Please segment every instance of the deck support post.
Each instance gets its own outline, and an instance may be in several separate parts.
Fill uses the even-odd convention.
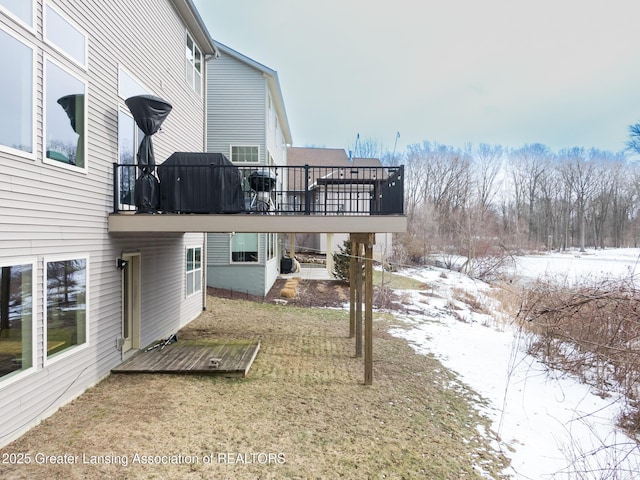
[[[356,244],[357,247],[355,253],[356,268],[355,285],[355,299],[356,303],[355,310],[355,357],[362,357],[362,298],[363,294],[362,289],[363,284],[362,271],[362,244],[358,241]]]
[[[350,268],[349,273],[350,283],[349,281],[350,289],[350,319],[349,338],[355,338],[355,332],[356,318],[355,314],[356,290],[356,286],[354,281],[351,280],[355,278],[356,266],[356,261],[355,254],[357,245],[353,240],[350,243]]]
[[[373,378],[373,317],[372,313],[373,307],[373,246],[375,242],[375,233],[358,233],[350,234],[351,250],[352,257],[350,261],[350,297],[351,302],[350,315],[350,327],[354,326],[353,330],[356,338],[356,357],[362,357],[362,317],[363,283],[364,285],[365,319],[364,332],[364,385],[371,385]],[[364,261],[364,280],[362,274],[363,270]]]
[[[365,316],[364,337],[365,341],[364,358],[364,385],[371,385],[373,379],[372,375],[373,365],[373,344],[372,340],[373,330],[373,319],[372,315],[373,301],[373,244],[368,242],[365,246]]]

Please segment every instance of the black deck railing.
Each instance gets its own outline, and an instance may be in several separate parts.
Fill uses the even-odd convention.
[[[129,211],[153,213],[243,213],[325,215],[402,215],[404,199],[403,177],[403,166],[391,167],[361,167],[339,166],[334,167],[294,166],[170,165],[159,165],[149,174],[136,165],[114,164],[114,213]],[[154,201],[149,209],[149,175],[151,179]]]

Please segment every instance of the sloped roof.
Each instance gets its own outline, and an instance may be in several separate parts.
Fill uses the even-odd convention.
[[[387,174],[379,169],[382,165],[379,159],[371,158],[355,158],[351,162],[344,149],[289,147],[287,151],[287,166],[300,167],[310,165],[308,182],[311,186],[323,184],[369,184],[381,180]],[[294,169],[288,173],[289,191],[300,191],[305,183],[303,169]],[[352,169],[352,167],[369,167],[365,168]]]
[[[344,166],[367,167],[381,167],[382,165],[379,159],[371,158],[354,158],[350,161],[344,149],[324,148],[289,147],[287,150],[287,164],[291,166],[303,166],[307,164],[313,166]]]
[[[218,57],[218,51],[206,26],[192,0],[172,0],[172,2],[188,27],[196,42],[204,55],[210,55],[214,57]]]

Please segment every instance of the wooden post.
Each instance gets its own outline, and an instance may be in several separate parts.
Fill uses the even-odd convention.
[[[334,252],[334,233],[326,233],[326,249],[325,247],[326,254],[326,267],[328,274],[330,278],[334,278],[334,266],[335,268],[333,256]]]
[[[295,233],[289,233],[289,257],[291,258],[295,258]]]
[[[356,257],[356,273],[355,271],[356,281],[356,322],[355,326],[356,348],[356,357],[362,357],[362,293],[363,281],[361,271],[362,273],[362,257],[361,250],[362,244],[357,241]]]
[[[365,328],[364,335],[365,339],[364,362],[365,366],[364,379],[364,385],[371,385],[373,378],[373,343],[372,339],[373,333],[373,320],[372,316],[373,302],[373,244],[368,242],[365,246]]]
[[[349,338],[353,338],[355,335],[355,328],[356,320],[355,315],[356,289],[355,280],[356,262],[355,258],[356,244],[354,241],[351,241],[350,246],[350,250],[351,254],[350,259],[350,270],[349,274],[350,282],[349,281],[350,289],[350,319]]]

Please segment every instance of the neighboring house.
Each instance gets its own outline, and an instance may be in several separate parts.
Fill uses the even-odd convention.
[[[172,333],[199,315],[204,306],[202,257],[205,247],[203,233],[107,233],[107,217],[113,209],[114,163],[132,163],[141,137],[124,100],[132,95],[149,94],[163,98],[174,108],[153,140],[156,159],[160,162],[175,151],[205,151],[204,107],[205,61],[217,52],[191,0],[143,0],[88,2],[81,0],[0,0],[0,60],[6,72],[0,77],[0,375],[0,445],[7,444],[104,377],[128,355]]]
[[[326,169],[315,168],[309,182],[309,189],[315,192],[313,209],[322,209],[325,214],[347,212],[351,214],[368,215],[370,211],[370,202],[382,178],[377,178],[383,166],[378,158],[349,158],[344,149],[288,147],[287,152],[288,165],[294,167],[309,165]],[[335,234],[317,233],[296,234],[295,245],[296,250],[329,255],[336,251],[348,238],[348,232]],[[377,232],[373,255],[375,260],[382,261],[391,255],[392,247],[392,233]],[[357,167],[353,174],[349,167]],[[289,200],[299,204],[298,200]],[[381,196],[379,192],[375,196]]]
[[[277,72],[224,45],[216,43],[221,56],[207,63],[207,152],[222,153],[236,165],[243,168],[246,177],[254,169],[287,165],[287,146],[293,143]],[[276,233],[208,233],[207,250],[207,285],[214,287],[236,290],[256,295],[264,295],[270,290],[278,275],[279,265],[280,239]],[[278,190],[282,189],[282,176],[278,176]]]

